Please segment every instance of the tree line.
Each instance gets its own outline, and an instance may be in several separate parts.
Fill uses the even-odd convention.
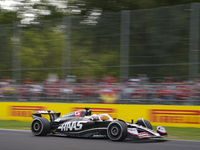
[[[183,5],[178,7],[173,7],[174,6],[192,2],[187,0],[179,1],[165,1],[147,0],[137,1],[123,0],[109,1],[105,0],[99,1],[93,1],[86,0],[82,1],[69,1],[68,6],[71,11],[65,11],[61,12],[57,11],[56,6],[45,4],[35,4],[34,8],[40,7],[44,5],[46,9],[51,10],[51,15],[40,15],[36,20],[40,24],[30,24],[22,27],[21,44],[21,60],[22,78],[45,79],[50,72],[56,73],[62,78],[63,56],[63,52],[66,48],[66,46],[70,48],[70,74],[75,75],[80,78],[85,77],[93,77],[100,78],[106,74],[111,74],[119,78],[120,62],[120,38],[121,15],[120,11],[125,10],[131,10],[130,25],[129,62],[129,76],[134,78],[138,74],[146,74],[150,77],[154,78],[159,77],[172,76],[187,77],[188,73],[188,65],[181,65],[188,62],[189,30],[190,4]],[[13,27],[12,23],[20,21],[17,11],[6,11],[1,8],[0,23],[0,28],[1,32],[0,39],[0,71],[0,77],[12,77],[13,62],[15,61],[13,57]],[[64,34],[63,22],[60,18],[66,16],[72,18],[69,41],[70,46],[65,44],[65,40],[69,35]],[[94,24],[80,23],[87,19],[89,15],[89,19],[93,17],[98,23]],[[90,15],[96,12],[100,12],[98,17]],[[75,10],[82,10],[78,13],[72,13]],[[161,6],[172,6],[172,7],[163,7]]]

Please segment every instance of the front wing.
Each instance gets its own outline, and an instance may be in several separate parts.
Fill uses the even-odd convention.
[[[160,126],[157,126],[157,132],[154,131],[150,129],[146,128],[142,126],[136,126],[134,127],[128,128],[127,130],[128,134],[127,137],[130,138],[138,139],[149,138],[162,138],[167,136],[167,133],[164,127]]]

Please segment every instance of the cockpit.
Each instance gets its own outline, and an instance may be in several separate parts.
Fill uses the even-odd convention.
[[[60,117],[60,119],[65,118],[78,117],[76,118],[81,117],[82,117],[86,120],[95,121],[104,121],[106,120],[111,121],[113,120],[112,117],[107,114],[98,114],[100,115],[95,114],[91,115],[91,110],[88,109],[90,108],[85,108],[85,110],[81,110],[69,113]]]
[[[61,116],[62,118],[71,117],[84,117],[86,113],[85,111],[74,111],[76,112],[72,112],[65,115]]]
[[[88,109],[90,108],[85,108],[85,110],[80,110],[73,112],[67,114],[62,116],[63,118],[70,117],[80,117],[91,116],[91,110]]]
[[[88,119],[89,119],[93,121],[113,121],[112,117],[107,114],[102,114],[96,115],[98,114],[94,114],[90,116],[86,116],[83,118]]]

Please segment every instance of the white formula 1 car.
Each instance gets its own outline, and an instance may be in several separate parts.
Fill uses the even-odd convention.
[[[137,139],[150,138],[162,138],[167,136],[167,133],[164,127],[160,126],[157,127],[157,132],[152,130],[152,126],[150,122],[144,119],[138,119],[135,123],[131,122],[131,123],[123,121],[124,120],[118,119],[119,120],[114,119],[107,114],[98,114],[100,115],[95,114],[91,115],[91,111],[89,108],[85,108],[85,110],[76,111],[62,116],[60,118],[60,114],[53,111],[35,111],[35,114],[32,114],[33,120],[31,124],[31,130],[34,135],[39,136],[43,136],[49,134],[64,135],[74,137],[98,138],[108,138],[114,141],[121,141],[127,138]],[[48,114],[50,117],[50,121],[45,118],[41,117],[41,114]]]

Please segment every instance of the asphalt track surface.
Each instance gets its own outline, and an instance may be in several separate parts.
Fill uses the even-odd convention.
[[[2,130],[0,128],[0,150],[200,150],[200,142],[198,141],[191,141],[169,140],[133,140],[127,139],[121,142],[114,142],[108,139],[96,139],[74,138],[67,137],[49,136],[45,136],[41,137],[35,136],[29,131]]]

